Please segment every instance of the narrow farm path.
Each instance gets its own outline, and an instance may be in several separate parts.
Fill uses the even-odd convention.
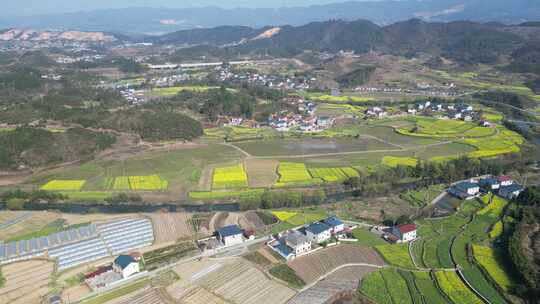
[[[235,145],[225,142],[219,144],[233,148],[237,150],[243,154],[245,156],[249,158],[250,158],[254,157],[249,153],[241,148]]]

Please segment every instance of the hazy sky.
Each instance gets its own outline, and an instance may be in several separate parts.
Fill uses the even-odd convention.
[[[2,4],[2,8],[0,15],[7,16],[33,15],[40,14],[60,13],[112,8],[141,7],[169,7],[174,8],[197,7],[212,5],[230,8],[235,7],[271,7],[294,6],[303,6],[315,4],[323,4],[337,2],[343,2],[348,0],[196,0],[192,1],[178,0],[1,0]]]

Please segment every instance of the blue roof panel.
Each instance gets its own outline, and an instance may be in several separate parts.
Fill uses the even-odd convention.
[[[318,223],[313,223],[309,225],[306,229],[308,231],[314,234],[319,234],[324,232],[325,231],[330,230],[330,227],[327,225],[323,223],[317,222]]]
[[[221,228],[217,230],[218,234],[223,237],[226,237],[235,235],[242,234],[242,230],[236,225],[230,225]]]

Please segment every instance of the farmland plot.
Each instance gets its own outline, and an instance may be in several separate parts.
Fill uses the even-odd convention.
[[[178,241],[176,240],[183,238],[188,238],[194,235],[195,233],[192,226],[188,222],[191,218],[191,214],[183,213],[150,213],[145,215],[151,219],[154,229],[156,244]]]
[[[288,304],[322,304],[326,303],[340,293],[353,291],[357,289],[359,282],[365,275],[376,270],[376,268],[363,266],[353,266],[349,267],[343,268],[336,271],[324,279],[316,283],[316,284],[294,297]]]
[[[343,181],[349,178],[359,176],[357,171],[350,167],[345,167],[341,168],[314,168],[308,169],[313,178],[319,178],[327,182],[336,182]]]
[[[122,299],[112,301],[108,301],[107,304],[167,304],[161,297],[160,292],[155,288],[147,287],[143,289],[127,296]]]
[[[277,168],[279,163],[275,160],[269,160],[249,159],[245,161],[245,169],[249,178],[249,186],[257,188],[258,187],[271,187],[278,181]]]
[[[292,268],[301,279],[307,284],[315,282],[322,276],[343,265],[350,264],[366,264],[373,265],[376,267],[385,265],[383,259],[372,249],[354,245],[340,245],[328,248],[327,248],[305,256],[300,257],[288,262],[288,266]]]
[[[440,287],[443,291],[453,302],[458,303],[483,304],[483,301],[478,298],[461,280],[455,272],[437,272],[436,275],[437,280]]]
[[[228,302],[215,295],[209,291],[205,289],[198,286],[192,286],[187,289],[185,296],[182,299],[182,303],[189,304],[227,304]]]
[[[248,263],[249,262],[239,261],[222,267],[218,270],[214,271],[200,279],[197,284],[214,293],[232,302],[242,304],[254,303],[261,304],[275,304],[284,303],[292,297],[296,293],[291,289],[271,280],[262,272]]]
[[[52,274],[54,270],[54,263],[42,260],[32,260],[18,263],[9,264],[2,267],[2,273],[6,281],[4,287],[0,288],[0,304],[16,304],[39,303],[41,298],[49,292],[48,286],[52,281]]]
[[[149,191],[153,191],[168,190],[168,181],[163,179],[157,175],[149,175],[147,176],[124,176],[116,177],[113,185],[113,189],[118,190]]]
[[[279,180],[279,184],[294,183],[306,183],[312,181],[312,177],[306,167],[305,163],[297,163],[281,162],[278,168],[278,173],[280,177]]]
[[[40,190],[53,191],[76,191],[81,190],[81,189],[84,185],[87,182],[84,180],[52,180],[42,186]]]
[[[215,189],[248,188],[248,181],[247,174],[245,170],[243,165],[239,165],[235,166],[215,168],[214,170],[212,182],[212,188]]]

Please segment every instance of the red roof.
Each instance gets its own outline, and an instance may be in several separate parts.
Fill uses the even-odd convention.
[[[498,179],[500,182],[509,181],[513,179],[509,176],[500,176]]]
[[[417,230],[417,228],[415,224],[403,224],[398,226],[399,231],[403,234],[413,231]]]

